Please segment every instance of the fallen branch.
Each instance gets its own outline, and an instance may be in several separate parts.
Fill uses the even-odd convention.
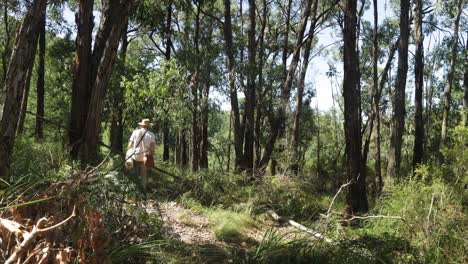
[[[388,219],[396,219],[404,221],[404,220],[402,217],[398,216],[394,216],[376,215],[372,215],[368,216],[354,216],[348,219],[344,219],[343,221],[351,222],[351,221],[359,219],[360,220],[377,219],[383,219],[381,218]]]
[[[322,234],[316,231],[306,227],[303,225],[292,220],[284,219],[286,218],[281,217],[273,211],[269,210],[267,213],[272,219],[278,222],[286,222],[292,226],[307,233],[311,235],[315,238],[319,240],[322,240],[328,243],[333,243],[333,240],[330,239],[326,237]]]
[[[71,219],[76,216],[75,206],[71,215],[67,218],[61,222],[52,226],[44,228],[40,228],[49,220],[47,218],[43,218],[39,219],[37,223],[33,228],[31,232],[23,231],[22,233],[23,237],[23,241],[17,246],[12,254],[8,258],[4,264],[12,264],[18,262],[19,258],[28,247],[33,240],[39,235],[45,233],[49,231],[57,228],[63,225]],[[20,223],[16,225],[21,226]]]
[[[330,214],[331,209],[335,201],[335,200],[344,187],[346,187],[353,183],[353,179],[350,180],[350,181],[340,186],[339,190],[337,192],[333,198],[331,202],[327,211],[326,217],[328,218]],[[357,179],[359,179],[359,175],[360,176],[359,174]]]

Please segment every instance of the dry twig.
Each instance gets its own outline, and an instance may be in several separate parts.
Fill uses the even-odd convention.
[[[4,264],[10,264],[17,263],[20,257],[37,236],[57,228],[63,225],[71,219],[77,215],[75,211],[76,207],[74,207],[71,215],[67,218],[59,223],[49,227],[41,228],[48,220],[47,218],[42,218],[38,220],[36,224],[33,228],[31,232],[24,231],[22,232],[23,240],[20,244],[16,246],[15,250],[13,252],[8,258]],[[2,225],[4,222],[2,218],[2,220]],[[17,223],[17,225],[22,226]]]

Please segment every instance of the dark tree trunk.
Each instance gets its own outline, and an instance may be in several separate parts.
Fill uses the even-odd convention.
[[[468,126],[468,33],[467,35],[465,49],[465,58],[464,69],[465,67],[464,76],[464,88],[463,107],[463,111],[464,109],[462,120],[462,124],[466,126],[467,124]]]
[[[381,160],[380,137],[380,98],[383,87],[378,85],[378,59],[379,55],[378,38],[378,7],[377,0],[373,0],[374,10],[374,27],[373,50],[373,76],[374,82],[373,82],[376,92],[373,98],[373,112],[375,115],[376,122],[375,137],[375,176],[376,194],[380,194],[382,190],[383,184],[382,176],[381,171]]]
[[[447,137],[448,123],[449,114],[451,101],[451,93],[453,86],[453,81],[454,77],[457,58],[458,41],[459,25],[461,14],[463,12],[463,8],[462,3],[463,5],[464,0],[458,0],[458,6],[457,15],[455,21],[455,26],[453,34],[453,41],[451,53],[451,58],[449,71],[447,77],[447,81],[445,93],[444,104],[444,108],[442,120],[441,135],[441,146],[444,146]]]
[[[261,146],[260,146],[262,115],[262,105],[264,89],[264,81],[263,72],[265,52],[265,33],[267,21],[268,12],[268,4],[266,0],[263,0],[263,4],[261,32],[259,38],[259,56],[258,80],[258,84],[256,93],[256,102],[255,109],[256,113],[255,118],[254,144],[253,174],[256,178],[262,176],[258,169],[260,163],[261,155]]]
[[[17,134],[19,135],[23,134],[24,130],[24,125],[25,121],[28,102],[30,87],[30,83],[32,76],[33,67],[34,63],[32,63],[27,71],[25,78],[25,80],[21,102],[21,107],[20,114],[17,125]]]
[[[199,138],[198,115],[198,106],[199,102],[198,98],[199,80],[199,75],[201,67],[201,62],[199,45],[200,33],[200,16],[201,10],[200,3],[198,3],[197,6],[196,20],[194,41],[195,51],[195,71],[192,76],[190,87],[192,94],[192,108],[191,143],[191,164],[190,168],[192,172],[198,171],[199,169],[200,152],[199,149]]]
[[[9,60],[11,53],[11,32],[8,14],[8,1],[4,0],[3,7],[3,21],[5,33],[4,48],[2,54],[2,77],[0,85],[0,89],[3,89],[7,75]],[[1,100],[0,103],[2,103]]]
[[[409,0],[400,0],[400,5],[401,9],[400,14],[400,40],[398,54],[398,64],[396,81],[393,99],[393,106],[391,136],[388,157],[387,175],[391,177],[400,176],[401,158],[402,143],[405,123],[405,93],[408,65],[408,51],[409,29],[409,10],[410,4]]]
[[[285,27],[284,40],[283,45],[282,60],[283,74],[285,80],[287,76],[287,59],[289,56],[289,44],[290,24],[290,20],[291,10],[292,0],[287,0],[286,10]]]
[[[356,0],[347,0],[345,3],[344,16],[344,27],[343,31],[344,43],[344,78],[343,82],[344,112],[345,118],[344,123],[346,147],[346,169],[348,179],[351,183],[347,197],[347,212],[350,216],[368,211],[368,207],[365,178],[361,174],[361,128],[359,112],[359,92],[358,87],[359,79],[357,70],[358,61],[356,47]]]
[[[90,73],[91,56],[92,52],[91,48],[93,25],[93,14],[92,16],[94,1],[92,0],[79,0],[78,7],[78,13],[76,17],[77,30],[75,58],[73,83],[72,86],[71,109],[70,118],[69,141],[71,149],[71,155],[73,159],[77,159],[79,152],[87,114],[91,90],[91,77]]]
[[[178,138],[177,152],[176,159],[176,164],[178,168],[184,168],[186,167],[188,163],[187,146],[185,131],[184,129],[180,129],[179,131]]]
[[[255,37],[256,17],[256,5],[255,0],[249,0],[249,19],[248,42],[248,69],[247,88],[245,94],[245,109],[244,113],[246,122],[245,123],[244,155],[245,167],[249,176],[251,176],[253,171],[254,149],[254,138],[255,124],[254,113],[256,100],[255,85],[255,81],[257,70],[255,59],[256,57],[256,41]]]
[[[414,136],[413,163],[413,171],[423,160],[424,132],[423,109],[423,91],[424,87],[423,83],[424,61],[424,51],[423,42],[424,38],[422,30],[422,0],[414,0],[413,3],[414,7],[413,16],[413,37],[415,45],[415,64],[414,68],[415,78],[415,112],[414,123],[415,127]]]
[[[242,160],[242,140],[243,134],[241,130],[239,108],[236,85],[235,84],[234,62],[233,45],[233,38],[231,17],[230,0],[224,0],[224,16],[225,20],[224,25],[224,34],[226,50],[226,61],[229,79],[229,84],[231,111],[233,116],[232,118],[234,134],[235,163],[235,170],[237,171],[240,169]]]
[[[301,16],[301,20],[296,36],[296,43],[294,48],[293,55],[291,62],[288,69],[287,75],[282,88],[281,92],[280,101],[280,105],[273,124],[271,135],[265,148],[264,155],[260,163],[260,169],[264,171],[270,159],[273,152],[275,143],[278,136],[283,134],[285,125],[286,115],[286,109],[289,101],[292,85],[293,80],[299,59],[300,55],[300,52],[307,24],[307,21],[311,12],[312,0],[307,0],[303,11]]]
[[[111,152],[123,154],[123,137],[124,127],[123,112],[125,101],[124,93],[124,89],[119,82],[115,84],[115,90],[114,95],[112,99],[113,103],[111,115],[112,116],[111,121],[110,137],[111,139]],[[128,32],[128,18],[122,31],[121,42],[121,48],[119,56],[121,63],[120,74],[125,75],[125,67],[127,51],[129,42],[128,41],[127,30]]]
[[[101,125],[101,116],[103,109],[108,84],[112,71],[121,34],[128,18],[131,5],[133,1],[119,0],[121,1],[109,1],[105,1],[101,20],[100,28],[97,34],[94,47],[92,60],[92,91],[83,136],[83,143],[81,149],[81,161],[85,164],[91,162],[96,162],[98,151],[99,136]]]
[[[25,85],[27,72],[34,60],[40,28],[40,20],[45,11],[47,0],[34,0],[30,6],[17,35],[15,46],[10,61],[5,84],[6,99],[3,109],[3,115],[0,124],[0,179],[8,180],[9,173],[16,133],[16,126],[19,118],[21,101]]]
[[[168,7],[167,8],[167,13],[165,29],[166,42],[165,55],[166,61],[170,61],[171,57],[171,48],[172,44],[171,37],[171,29],[172,7],[172,3],[169,3]],[[162,127],[163,133],[163,161],[168,161],[169,159],[170,154],[169,133],[169,124],[167,120],[164,120],[163,123],[163,129]]]
[[[209,109],[208,108],[209,88],[210,86],[208,81],[206,81],[203,86],[202,94],[201,111],[201,131],[200,154],[200,168],[204,168],[204,169],[208,168],[208,143],[209,145],[208,138],[208,117],[209,117],[208,113]],[[209,81],[209,76],[208,79]]]
[[[37,103],[36,110],[35,131],[35,135],[37,140],[42,140],[44,136],[44,110],[45,78],[45,63],[46,41],[46,15],[45,13],[41,20],[40,25],[39,48],[39,60],[37,76]]]
[[[305,84],[305,79],[308,66],[309,62],[310,53],[314,37],[316,26],[316,20],[318,5],[318,0],[314,0],[311,18],[311,25],[309,31],[309,35],[305,45],[303,48],[303,60],[300,74],[299,75],[299,79],[297,85],[296,110],[294,117],[294,122],[292,143],[293,149],[293,164],[292,168],[293,172],[297,175],[299,171],[299,161],[301,154],[299,151],[300,136],[301,124],[301,119],[303,103],[303,99]]]

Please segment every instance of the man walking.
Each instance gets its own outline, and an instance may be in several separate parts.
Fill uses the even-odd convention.
[[[144,119],[138,124],[140,128],[133,131],[128,144],[128,148],[134,150],[132,151],[133,155],[132,157],[134,164],[134,168],[136,173],[141,179],[141,185],[144,191],[146,190],[147,180],[147,176],[149,169],[145,165],[145,163],[154,163],[154,157],[153,159],[156,144],[155,139],[155,135],[148,130],[151,124],[149,119]]]

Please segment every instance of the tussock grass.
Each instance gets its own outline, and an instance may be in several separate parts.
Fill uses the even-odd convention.
[[[239,242],[248,238],[243,234],[247,229],[255,227],[255,222],[248,214],[216,209],[218,210],[213,210],[208,213],[209,218],[210,226],[213,231],[218,239],[228,242]]]

